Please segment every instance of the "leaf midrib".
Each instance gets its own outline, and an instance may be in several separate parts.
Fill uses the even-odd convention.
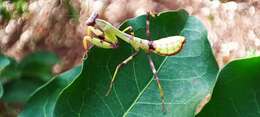
[[[134,106],[139,98],[143,95],[144,91],[147,89],[154,79],[153,80],[153,75],[152,78],[149,79],[151,79],[147,84],[136,98],[132,104],[128,109],[123,115],[123,117],[126,117],[127,115]],[[158,74],[159,72],[161,69],[161,68],[164,64],[168,58],[168,56],[166,56],[160,65],[157,71]]]

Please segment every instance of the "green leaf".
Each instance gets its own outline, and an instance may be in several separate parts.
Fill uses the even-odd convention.
[[[218,81],[215,86],[213,96],[211,100],[201,112],[198,117],[254,117],[259,117],[260,115],[260,84],[259,86],[260,81],[260,77],[259,73],[260,67],[260,56],[255,57],[244,59],[236,60],[231,62],[224,67],[220,72],[218,76]]]
[[[20,77],[21,73],[21,72],[18,68],[18,64],[14,59],[10,57],[5,57],[8,58],[9,62],[9,63],[6,67],[1,70],[0,79],[1,82],[3,83],[8,82],[12,80],[17,79]]]
[[[36,91],[27,103],[24,110],[23,111],[19,116],[20,117],[29,117],[33,116],[42,117],[52,117],[52,112],[53,114],[55,104],[58,96],[66,86],[70,84],[77,76],[80,73],[81,69],[82,66],[79,66],[57,76],[41,87]]]
[[[2,76],[1,76],[3,69],[4,69],[10,64],[10,60],[6,57],[2,55],[0,55],[0,99],[3,95],[4,91],[3,92],[2,80]]]
[[[29,55],[22,59],[20,63],[19,64],[19,68],[22,72],[21,77],[30,78],[37,78],[42,80],[44,81],[48,81],[51,77],[52,79],[52,69],[53,65],[57,63],[59,60],[57,56],[53,53],[44,51],[39,51],[41,52],[36,52]]]
[[[6,56],[0,54],[0,82],[4,82],[4,80],[6,76],[5,73],[6,75],[5,71],[6,73],[6,69],[8,69],[11,65],[13,62],[14,61],[10,58]]]
[[[152,54],[152,57],[158,70],[159,77],[165,93],[166,113],[162,112],[161,102],[157,86],[149,66],[146,54],[142,52],[129,63],[122,68],[119,72],[112,91],[109,96],[104,96],[107,90],[113,73],[117,65],[134,52],[130,45],[120,41],[120,47],[117,49],[111,49],[93,48],[90,50],[88,58],[84,61],[83,70],[79,77],[70,85],[66,87],[59,97],[55,107],[55,117],[72,117],[76,116],[89,117],[112,117],[117,116],[138,117],[159,117],[163,116],[168,117],[194,117],[196,109],[207,95],[211,93],[216,80],[216,76],[218,69],[216,62],[211,50],[207,37],[207,32],[205,28],[199,20],[192,16],[188,16],[187,12],[183,10],[164,12],[157,17],[151,19],[151,33],[153,39],[158,39],[164,37],[181,34],[185,36],[187,40],[182,51],[175,56],[171,56],[165,57]],[[125,22],[120,29],[122,29],[129,25],[133,27],[136,36],[144,38],[145,36],[145,21],[146,17],[143,15]]]
[[[2,55],[0,55],[0,72],[6,67],[10,64],[10,62],[8,58]]]
[[[10,65],[4,69],[2,74],[1,75],[1,80],[4,84],[3,85],[5,94],[2,96],[3,101],[11,103],[23,103],[27,101],[29,97],[34,91],[36,89],[42,85],[46,82],[51,78],[52,78],[52,66],[58,62],[58,57],[53,53],[47,52],[41,51],[43,52],[36,52],[28,55],[24,58],[22,59],[20,63],[16,63],[14,60],[10,59],[12,61]]]
[[[14,0],[15,10],[18,15],[22,15],[23,13],[27,11],[28,7],[28,4],[26,0],[16,0],[15,2]]]
[[[2,98],[2,99],[4,102],[13,103],[23,103],[27,101],[29,97],[35,89],[36,89],[44,83],[43,81],[40,81],[36,79],[31,79],[27,78],[29,79],[17,79],[13,80],[10,82],[4,84],[4,92],[5,92]]]
[[[2,97],[4,92],[2,84],[0,82],[0,99]]]
[[[3,0],[0,0],[0,17],[5,21],[9,21],[11,17],[11,15],[9,11],[7,10],[6,6],[3,5]]]

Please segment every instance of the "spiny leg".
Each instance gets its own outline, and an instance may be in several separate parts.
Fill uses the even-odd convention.
[[[123,33],[124,31],[124,33],[128,31],[132,31],[133,30],[132,26],[129,26],[122,31]]]
[[[155,81],[156,79],[157,84],[160,94],[162,105],[162,111],[165,112],[165,105],[164,96],[164,92],[159,79],[158,76],[156,69],[154,65],[154,62],[153,62],[150,54],[148,53],[147,55],[150,67],[154,76]],[[151,41],[150,26],[150,16],[154,17],[155,15],[153,13],[149,12],[147,12],[146,23],[146,35],[148,39],[149,40]]]
[[[137,55],[139,51],[135,51],[135,52],[122,62],[123,63],[118,64],[115,70],[111,81],[110,84],[109,88],[106,94],[107,97],[110,93],[113,86],[113,84],[114,82],[119,69],[124,65],[125,65],[133,59],[135,55],[136,56]]]
[[[88,38],[92,38],[88,36],[85,36],[82,41],[83,46],[86,51],[87,51],[90,45],[90,41],[89,43]]]
[[[94,30],[91,26],[87,26],[86,32],[86,36],[83,38],[82,43],[85,50],[87,51],[90,45],[90,41],[89,43],[88,39],[91,39],[93,34],[91,33],[95,31]]]
[[[162,111],[165,112],[165,105],[164,96],[164,92],[159,79],[158,76],[156,69],[154,65],[154,62],[152,60],[150,55],[147,55],[150,67],[152,71],[154,78],[154,79],[157,83],[157,84],[160,94],[162,105]]]
[[[130,35],[134,36],[134,32],[132,26],[129,26],[122,31],[122,32],[126,33],[126,32],[130,31]]]
[[[93,12],[89,18],[88,18],[86,22],[87,28],[86,33],[87,37],[86,35],[82,41],[83,41],[83,46],[85,50],[89,50],[88,49],[90,45],[90,42],[87,40],[90,38],[92,38],[92,32],[96,34],[97,32],[99,36],[100,34],[101,33],[102,35],[102,32],[101,32],[94,30],[93,26],[94,26],[96,18],[97,20],[98,14],[95,12]],[[62,1],[64,0],[60,0],[60,3],[64,2]]]
[[[86,54],[87,56],[88,50],[89,48],[91,44],[89,44],[91,43],[87,40],[91,38],[90,35],[91,37],[91,31],[88,27],[86,31],[87,35],[87,36],[84,37],[82,41],[83,47],[85,49],[85,53],[82,58],[82,61],[86,60],[85,59]]]

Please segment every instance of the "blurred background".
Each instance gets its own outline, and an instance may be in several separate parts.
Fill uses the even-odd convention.
[[[9,0],[1,0],[1,7],[4,7],[6,11],[9,11],[9,18],[4,18],[5,14],[0,16],[0,42],[1,52],[14,58],[18,61],[27,54],[37,50],[48,50],[57,53],[61,59],[61,63],[55,66],[55,72],[58,73],[70,68],[75,65],[80,63],[84,50],[81,46],[81,41],[84,35],[85,21],[92,11],[97,11],[101,14],[101,18],[105,19],[113,24],[117,26],[124,20],[143,14],[147,11],[154,11],[158,12],[166,10],[185,9],[191,14],[201,19],[207,28],[209,38],[219,65],[222,66],[232,59],[260,53],[260,4],[259,0],[237,0],[233,1],[225,0],[222,1],[218,0],[145,0],[14,0],[19,2],[18,5]],[[16,7],[20,5],[20,11],[16,11]]]
[[[232,1],[226,0],[0,0],[0,45],[1,53],[12,58],[19,63],[23,60],[24,57],[34,52],[43,50],[52,52],[56,54],[60,60],[50,64],[55,66],[49,70],[53,71],[55,74],[60,73],[77,65],[80,64],[85,51],[81,45],[85,27],[85,21],[89,16],[91,12],[96,11],[101,14],[101,18],[111,22],[113,25],[118,26],[125,20],[136,16],[144,14],[148,11],[153,11],[158,12],[168,10],[184,9],[201,20],[208,29],[208,36],[219,66],[221,67],[233,59],[243,57],[251,56],[260,54],[260,0],[236,0]],[[13,104],[13,110],[4,115],[15,116],[22,104]],[[8,111],[6,104],[2,103],[0,105],[0,113],[7,109]]]

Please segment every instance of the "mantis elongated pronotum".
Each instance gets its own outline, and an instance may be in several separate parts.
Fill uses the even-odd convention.
[[[149,25],[150,13],[147,14],[146,27],[146,31],[148,40],[142,39],[134,36],[133,33],[130,35],[126,33],[125,32],[132,29],[132,27],[127,27],[125,30],[121,31],[113,26],[109,23],[103,20],[99,19],[97,19],[98,15],[97,13],[93,13],[90,17],[86,22],[87,26],[86,35],[83,40],[83,45],[86,50],[89,46],[89,42],[96,46],[103,48],[117,48],[118,46],[118,39],[121,39],[128,43],[133,47],[135,51],[132,55],[125,59],[122,63],[118,64],[115,70],[108,90],[106,94],[107,95],[109,95],[119,69],[133,59],[138,53],[140,49],[142,49],[146,52],[149,53],[152,52],[159,55],[164,56],[169,56],[177,54],[182,48],[185,42],[185,37],[181,36],[172,36],[155,40],[154,41],[150,40],[150,34]],[[160,94],[160,95],[162,102],[162,108],[164,112],[164,106],[164,93],[153,62],[149,54],[148,54],[148,58],[151,70],[157,83]]]

